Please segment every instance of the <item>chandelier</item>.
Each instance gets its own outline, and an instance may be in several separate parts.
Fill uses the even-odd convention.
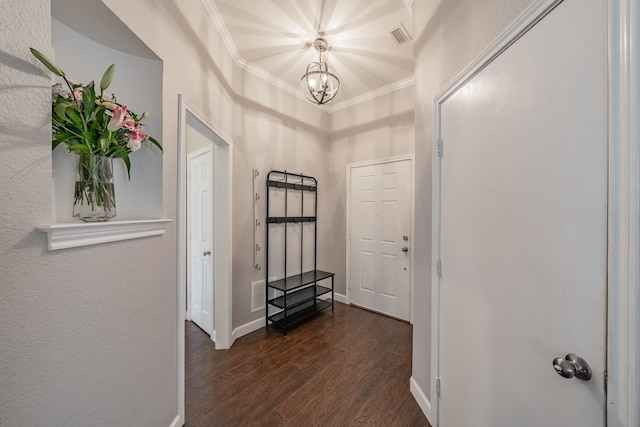
[[[314,48],[319,52],[319,58],[318,62],[311,62],[307,67],[306,72],[301,79],[301,87],[308,100],[319,105],[327,103],[333,99],[337,93],[340,85],[340,81],[336,75],[329,71],[327,63],[322,61],[322,53],[327,51],[328,47],[327,41],[323,38],[317,38],[313,44]]]

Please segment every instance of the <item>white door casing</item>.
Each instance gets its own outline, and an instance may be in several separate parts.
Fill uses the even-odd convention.
[[[212,125],[206,115],[182,95],[178,95],[179,110],[178,131],[179,136],[178,149],[178,201],[177,224],[177,279],[176,294],[177,378],[177,390],[176,390],[179,425],[184,424],[185,418],[185,324],[187,303],[186,299],[187,291],[186,279],[187,273],[187,196],[187,121],[192,118],[198,121],[212,134],[215,147],[214,183],[215,181],[214,202],[215,219],[214,231],[215,273],[215,306],[214,310],[215,340],[216,349],[228,349],[233,344],[232,323],[232,297],[231,290],[232,274],[231,255],[233,251],[231,236],[233,225],[231,212],[232,200],[233,153],[232,140],[219,129]]]
[[[605,420],[604,374],[606,363],[607,193],[607,3],[603,0],[565,0],[530,29],[520,22],[524,35],[512,34],[516,42],[500,41],[507,50],[498,50],[453,83],[436,100],[436,138],[442,142],[434,176],[434,265],[441,264],[441,275],[434,271],[434,324],[437,330],[433,371],[436,377],[431,397],[436,399],[434,425],[443,427],[534,425],[604,426]],[[578,352],[591,366],[594,376],[589,382],[559,377],[552,367],[552,358]],[[542,2],[530,10],[530,24],[550,10],[556,3]]]
[[[213,215],[213,163],[213,147],[211,143],[210,145],[189,154],[187,159],[188,179],[188,192],[189,196],[187,210],[189,219],[187,224],[189,241],[188,250],[188,269],[187,274],[188,282],[187,286],[189,298],[189,313],[191,320],[211,336],[213,332],[214,282],[214,264],[213,229],[214,220]]]
[[[405,158],[358,165],[348,166],[349,180],[349,207],[348,254],[349,302],[402,320],[411,321],[411,293],[412,227],[412,158]]]

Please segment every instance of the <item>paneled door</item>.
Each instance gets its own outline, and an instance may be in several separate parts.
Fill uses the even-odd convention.
[[[406,159],[350,168],[350,222],[349,239],[350,303],[403,320],[410,320],[411,273],[411,160]]]
[[[440,250],[435,252],[442,266],[434,276],[439,292],[439,361],[436,398],[439,412],[438,427],[568,426],[604,427],[605,419],[608,142],[607,2],[603,0],[564,0],[497,56],[487,59],[485,66],[468,78],[461,77],[458,89],[438,99],[441,146],[440,155]]]
[[[213,247],[213,149],[212,144],[208,144],[208,146],[188,155],[188,163],[189,176],[188,185],[188,218],[189,254],[188,283],[191,320],[211,336],[213,330],[214,284],[213,257],[212,252]]]

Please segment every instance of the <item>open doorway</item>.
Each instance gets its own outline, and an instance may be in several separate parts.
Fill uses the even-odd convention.
[[[177,291],[178,391],[178,409],[182,423],[185,417],[185,319],[191,320],[195,314],[204,325],[200,325],[204,330],[208,329],[217,349],[228,349],[231,344],[231,184],[232,169],[230,139],[224,136],[209,123],[208,118],[179,94],[178,189],[178,248]],[[206,243],[199,242],[199,246],[192,246],[189,232],[196,233],[195,220],[189,214],[194,213],[194,209],[188,210],[189,191],[193,186],[188,185],[189,167],[193,166],[193,160],[203,155],[209,158],[210,164],[208,176],[200,181],[211,182],[209,205],[210,209],[209,213],[201,213],[200,219],[211,218],[211,224]],[[197,276],[197,268],[209,270],[212,278],[210,292],[199,291],[199,314],[194,313],[191,298],[187,291],[188,278]],[[210,267],[204,267],[208,262]]]
[[[217,136],[191,113],[187,111],[186,124],[186,140],[187,162],[186,176],[187,180],[187,263],[186,319],[193,322],[209,335],[215,343],[215,327],[214,316],[215,260],[218,255],[214,248],[215,235],[214,231],[216,219],[214,213],[215,208],[214,203],[215,196],[214,187],[214,167],[216,147],[215,142]]]

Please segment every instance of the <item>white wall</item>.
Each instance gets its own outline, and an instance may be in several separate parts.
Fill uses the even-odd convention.
[[[416,154],[416,212],[415,271],[413,363],[412,377],[430,400],[431,380],[431,283],[431,207],[432,165],[433,100],[443,88],[493,41],[533,0],[415,0],[413,6],[414,28],[415,91],[416,95],[415,120]]]
[[[186,153],[190,153],[209,146],[220,140],[218,136],[208,128],[199,120],[189,112],[187,110],[186,120],[187,124],[186,129]]]

